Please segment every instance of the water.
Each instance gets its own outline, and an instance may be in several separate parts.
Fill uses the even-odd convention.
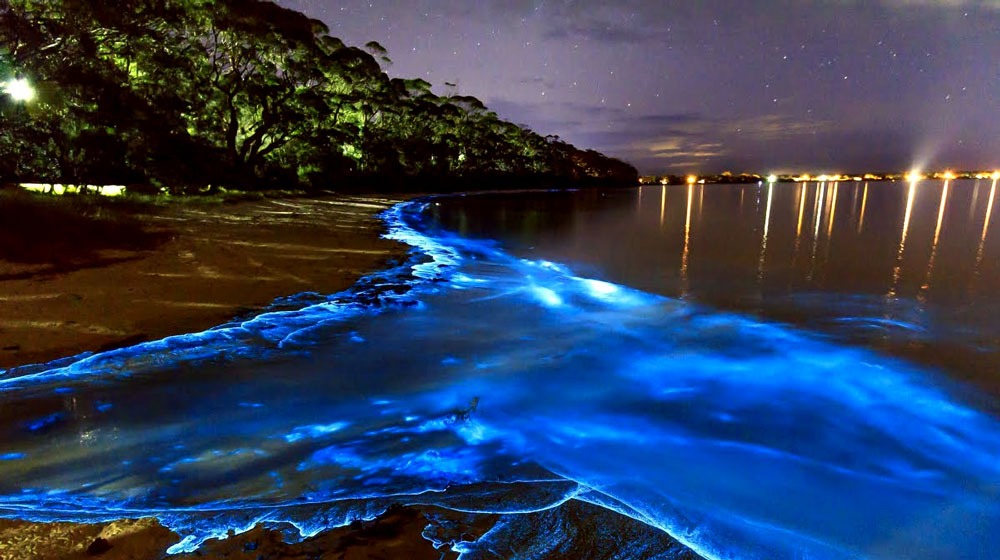
[[[506,248],[523,257],[570,263],[576,272],[670,297],[787,323],[842,340],[941,367],[952,377],[973,383],[995,398],[1000,396],[1000,230],[997,184],[989,180],[967,181],[901,183],[870,182],[733,185],[652,186],[614,191],[479,197],[437,208],[435,216],[450,229],[471,237],[500,239]]]
[[[327,527],[376,516],[391,504],[434,504],[460,511],[504,513],[503,522],[475,543],[448,544],[468,558],[490,557],[491,550],[517,551],[524,558],[592,555],[594,526],[616,534],[638,522],[649,527],[601,554],[624,558],[665,557],[667,533],[707,558],[994,558],[1000,551],[1000,425],[996,417],[996,298],[999,241],[988,228],[995,189],[970,183],[924,184],[863,184],[680,187],[446,198],[400,205],[387,216],[394,237],[419,247],[413,261],[368,279],[350,293],[292,298],[264,315],[201,333],[0,375],[0,516],[36,519],[96,520],[153,514],[186,538],[171,551],[192,550],[204,539],[264,523],[302,538]]]

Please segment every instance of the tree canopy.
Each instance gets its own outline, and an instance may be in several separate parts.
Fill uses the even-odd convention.
[[[390,78],[381,66],[391,64],[386,48],[374,41],[357,48],[329,35],[323,23],[266,0],[123,0],[113,3],[94,0],[0,0],[0,81],[27,80],[37,93],[31,100],[16,99],[9,93],[0,93],[0,180],[127,185],[133,189],[165,189],[175,192],[196,192],[216,186],[326,188],[359,183],[392,188],[417,180],[444,185],[488,181],[494,186],[546,180],[635,183],[637,172],[627,164],[503,121],[474,96],[436,95],[426,80]]]

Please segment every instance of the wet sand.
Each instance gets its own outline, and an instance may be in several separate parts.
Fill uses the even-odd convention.
[[[0,255],[0,370],[205,329],[263,308],[276,298],[304,292],[335,293],[353,285],[360,277],[406,255],[408,247],[379,238],[384,229],[376,215],[406,197],[334,196],[210,204],[190,203],[147,207],[127,217],[130,228],[83,223],[77,232],[61,232],[53,240],[19,239],[10,245],[25,248],[23,255],[10,251]],[[163,557],[167,548],[181,539],[152,519],[93,524],[42,523],[0,519],[0,560],[74,558],[142,559]],[[407,513],[394,512],[384,520],[324,533],[306,544],[285,546],[276,532],[255,530],[237,540],[204,545],[199,557],[238,558],[285,558],[318,557],[357,558],[375,557],[440,558],[440,554],[419,535],[425,524],[412,522],[422,514],[414,510]],[[110,235],[118,238],[104,244],[93,240]],[[365,538],[365,526],[382,536]],[[86,243],[73,241],[73,233],[81,239],[90,235]],[[8,226],[7,235],[19,235]]]
[[[384,227],[375,215],[405,197],[357,196],[331,196],[319,198],[293,198],[234,203],[197,204],[187,203],[145,208],[128,216],[132,228],[121,227],[111,232],[70,231],[12,261],[0,251],[0,369],[48,361],[85,352],[124,346],[177,334],[200,331],[263,308],[276,298],[304,292],[335,293],[353,285],[361,276],[405,255],[406,246],[379,238]],[[102,236],[111,238],[84,251],[74,238],[91,241]],[[32,255],[44,255],[47,248],[61,259],[41,257],[32,262]],[[50,247],[63,242],[67,247]]]

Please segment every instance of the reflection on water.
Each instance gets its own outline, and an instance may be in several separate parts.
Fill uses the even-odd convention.
[[[500,239],[518,253],[567,262],[596,275],[640,289],[784,321],[948,369],[956,379],[971,380],[994,395],[1000,395],[1000,273],[1000,241],[989,231],[997,195],[997,181],[921,181],[913,182],[810,182],[751,185],[691,185],[658,187],[660,200],[635,199],[635,190],[470,199],[439,214],[446,225],[452,226],[460,214],[478,225],[467,234]],[[918,343],[875,329],[844,329],[839,321],[848,301],[852,310],[882,321],[916,322],[933,334]],[[506,224],[495,223],[493,210],[501,207],[508,217]],[[587,225],[569,230],[562,225],[568,221]]]
[[[976,259],[975,275],[978,279],[980,268],[984,253],[985,244],[991,220],[994,201],[996,193],[997,180],[993,180],[990,191],[989,199],[985,216],[983,223],[983,227]],[[974,212],[973,208],[970,212]]]
[[[706,558],[1000,558],[1000,428],[993,397],[952,381],[971,378],[981,387],[995,387],[997,248],[987,233],[992,206],[976,211],[976,224],[964,224],[965,183],[912,185],[870,184],[865,228],[859,228],[866,197],[859,183],[671,187],[652,189],[445,198],[401,204],[387,215],[392,237],[419,248],[407,264],[368,278],[350,293],[292,298],[268,313],[198,333],[0,375],[0,517],[87,521],[153,515],[185,537],[172,551],[194,550],[202,540],[264,524],[299,538],[381,513],[393,505],[434,505],[464,512],[497,514],[503,520],[476,542],[457,542],[428,529],[425,537],[465,558],[694,558],[691,551],[678,551],[671,536]],[[594,540],[594,530],[628,538]],[[799,260],[800,237],[812,244]]]
[[[690,250],[691,220],[691,210],[694,185],[688,185],[685,226],[684,227],[684,246],[681,261],[681,265],[682,289],[679,295],[683,298],[687,296],[689,288],[688,273],[688,265]]]
[[[916,192],[916,182],[911,182],[908,193],[899,248],[896,259],[896,265],[893,271],[893,277],[892,286],[888,293],[888,297],[895,297],[898,286],[907,236],[909,229],[910,218],[912,214],[913,203]]]
[[[922,303],[926,303],[926,292],[929,288],[933,272],[935,259],[937,255],[938,244],[939,240],[947,202],[950,182],[946,180],[942,189],[941,198],[937,221],[934,233],[930,257],[928,261],[926,276],[919,295],[918,298]]]

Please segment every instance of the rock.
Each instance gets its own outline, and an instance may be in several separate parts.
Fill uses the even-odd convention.
[[[110,550],[112,546],[108,540],[98,537],[87,547],[87,554],[93,556],[101,555]]]

